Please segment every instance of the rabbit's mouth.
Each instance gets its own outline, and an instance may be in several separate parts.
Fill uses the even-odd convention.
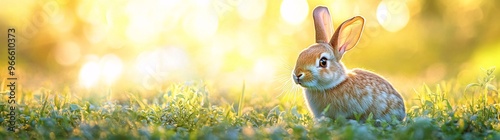
[[[315,88],[318,83],[319,82],[314,79],[310,77],[307,77],[306,74],[302,73],[297,73],[299,74],[293,74],[293,79],[295,84],[299,85],[304,88]]]
[[[298,79],[295,75],[293,78],[295,84],[297,84],[301,85],[301,83],[300,79]]]
[[[304,88],[313,88],[317,87],[315,86],[317,83],[317,82],[313,80],[314,81],[305,81],[304,79],[296,78],[294,76],[293,80],[294,79],[295,84],[299,85]]]
[[[304,76],[303,75],[305,74],[302,73],[298,73],[300,74],[293,74],[293,77],[292,75],[294,82],[294,83],[299,85],[304,86],[303,84],[304,82],[304,78],[303,80]]]

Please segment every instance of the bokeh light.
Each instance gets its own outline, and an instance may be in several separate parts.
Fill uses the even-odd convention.
[[[109,85],[113,84],[117,78],[121,75],[123,66],[121,59],[117,56],[113,54],[107,54],[102,57],[100,61],[101,70],[101,74],[104,79],[106,84]]]
[[[360,15],[366,18],[365,29],[358,46],[348,52],[342,59],[347,68],[365,68],[378,73],[386,77],[403,92],[407,91],[412,92],[415,84],[419,85],[424,82],[430,84],[451,78],[475,76],[479,69],[494,66],[500,67],[497,55],[500,42],[498,38],[500,31],[498,24],[500,19],[495,16],[500,10],[490,6],[499,5],[500,1],[488,0],[446,0],[424,1],[413,0],[403,1],[394,0],[366,1],[334,0],[330,1],[308,0],[283,0],[279,1],[257,0],[156,0],[146,1],[136,0],[122,1],[118,0],[104,1],[85,0],[67,1],[31,1],[7,1],[0,5],[0,19],[4,19],[0,25],[1,29],[16,28],[18,43],[18,68],[26,77],[54,81],[54,85],[67,86],[74,88],[86,88],[97,89],[101,86],[125,90],[128,87],[155,90],[171,83],[198,80],[213,84],[218,91],[225,94],[239,93],[241,82],[245,81],[249,93],[280,93],[268,89],[282,86],[284,82],[273,79],[278,75],[285,75],[277,78],[289,79],[299,52],[314,42],[314,30],[311,11],[317,6],[322,5],[328,7],[331,14],[335,29],[344,21],[356,15]],[[40,80],[24,80],[22,84],[26,89],[40,85]],[[7,49],[0,49],[0,54],[6,54]],[[1,62],[7,62],[6,57],[0,57]],[[0,63],[4,68],[7,63]]]
[[[190,74],[191,74],[189,66],[192,65],[188,56],[185,51],[177,47],[161,47],[150,51],[145,51],[138,55],[135,63],[135,67],[140,76],[139,75],[141,83],[146,89],[150,89],[156,86],[160,85],[168,80],[181,80]]]
[[[84,32],[85,36],[89,42],[94,44],[98,43],[102,41],[106,38],[107,32],[107,26],[104,24],[96,24],[94,25],[85,27],[85,28]]]
[[[64,66],[69,66],[75,64],[80,58],[81,54],[80,50],[80,46],[77,43],[73,42],[64,42],[57,45],[54,52],[56,62]]]
[[[101,73],[99,63],[92,61],[85,63],[82,67],[80,71],[79,77],[81,84],[87,88],[91,88],[94,85],[98,83],[99,79]]]
[[[133,0],[127,4],[125,9],[128,14],[129,20],[129,24],[126,30],[127,37],[133,42],[140,44],[144,44],[153,40],[157,39],[159,35],[163,25],[165,21],[165,18],[168,13],[164,9],[164,4],[159,1],[145,1]]]
[[[405,27],[409,20],[410,16],[408,8],[405,2],[406,1],[392,0],[382,0],[378,6],[377,11],[377,19],[380,24],[385,29],[388,31],[392,32],[396,32],[400,30]]]
[[[265,13],[266,11],[267,5],[267,1],[265,0],[241,0],[237,8],[238,14],[243,18],[249,20],[253,20],[261,18]]]
[[[254,74],[253,77],[256,78],[260,80],[261,79],[267,78],[272,79],[276,77],[276,68],[277,66],[273,65],[277,62],[273,62],[272,59],[268,59],[264,58],[256,61],[254,67],[253,65],[253,70]],[[263,82],[269,82],[267,81],[260,81]]]
[[[209,39],[209,38],[215,34],[218,28],[219,20],[217,14],[209,10],[195,10],[191,13],[187,13],[189,14],[184,18],[183,25],[184,31],[188,34],[193,36],[198,39],[203,40]]]
[[[283,1],[280,8],[281,16],[287,23],[295,25],[301,24],[305,19],[308,15],[309,11],[309,6],[306,0],[283,0]]]

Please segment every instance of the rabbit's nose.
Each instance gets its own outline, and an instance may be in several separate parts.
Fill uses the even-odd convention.
[[[295,83],[296,84],[301,84],[300,80],[302,79],[303,73],[300,73],[296,75],[295,73],[293,79]]]
[[[301,73],[300,73],[297,75],[297,79],[300,79],[303,74]]]

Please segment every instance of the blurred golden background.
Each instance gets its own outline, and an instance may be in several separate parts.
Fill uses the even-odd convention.
[[[52,89],[70,88],[76,93],[92,91],[96,94],[101,90],[112,89],[117,94],[123,91],[136,90],[153,93],[167,84],[189,81],[203,81],[212,88],[213,93],[238,97],[244,81],[246,94],[252,97],[263,96],[274,98],[283,93],[300,93],[298,87],[292,85],[291,72],[299,52],[314,42],[314,30],[311,13],[313,8],[319,5],[326,5],[330,10],[335,28],[345,20],[358,14],[366,17],[366,25],[360,43],[343,57],[344,64],[349,68],[364,68],[383,75],[406,97],[411,97],[414,89],[425,83],[432,84],[451,79],[466,83],[474,81],[481,69],[500,65],[500,21],[498,17],[500,1],[494,0],[377,0],[373,1],[325,0],[310,1],[302,0],[280,0],[276,1],[256,0],[157,0],[146,1],[132,0],[127,1],[117,0],[102,1],[92,0],[27,0],[23,1],[1,0],[0,9],[0,46],[0,77],[4,80],[7,75],[7,28],[16,28],[17,52],[17,71],[22,90],[35,91],[41,87]]]

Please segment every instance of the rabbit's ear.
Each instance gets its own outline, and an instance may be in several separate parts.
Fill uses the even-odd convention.
[[[342,23],[336,31],[333,36],[330,42],[330,43],[336,51],[338,61],[339,60],[340,60],[344,53],[349,50],[353,48],[358,42],[361,36],[364,26],[364,18],[360,16],[356,16]]]
[[[321,6],[319,6],[314,9],[313,14],[314,23],[316,34],[316,43],[327,43],[329,42],[329,38],[332,36],[333,28],[331,21],[331,17],[327,7]]]

